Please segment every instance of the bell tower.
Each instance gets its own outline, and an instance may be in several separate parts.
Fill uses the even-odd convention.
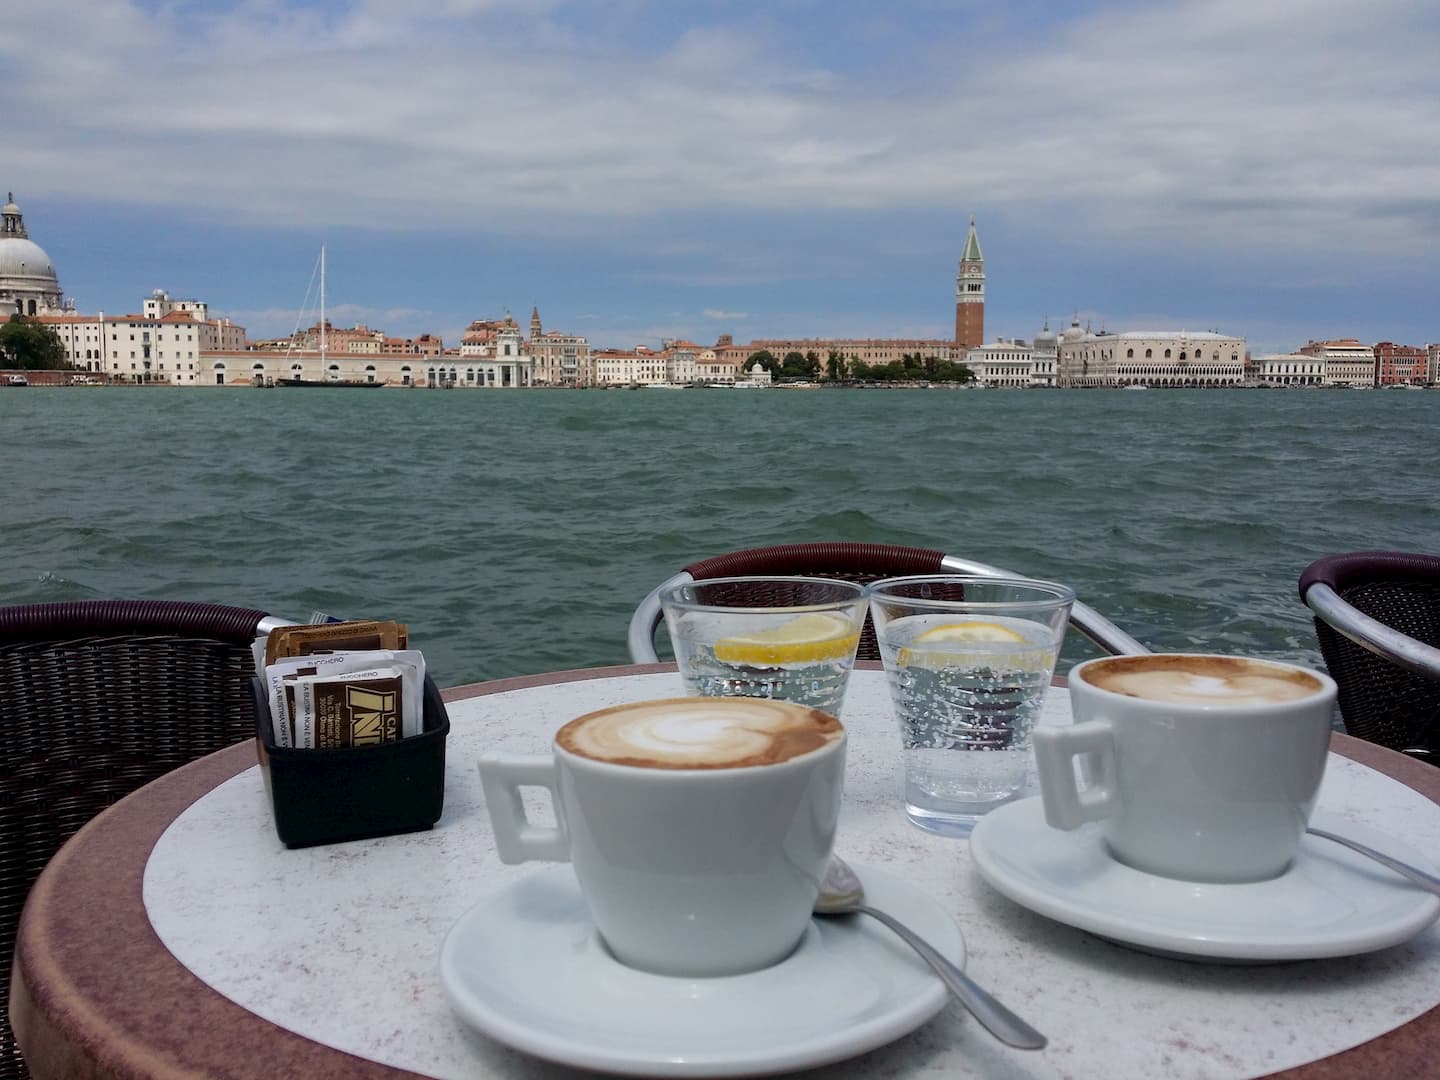
[[[983,259],[975,226],[974,216],[971,214],[966,242],[960,259],[957,277],[955,319],[955,344],[967,348],[975,348],[984,344],[985,277]]]

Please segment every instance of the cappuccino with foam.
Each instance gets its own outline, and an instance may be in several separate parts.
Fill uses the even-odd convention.
[[[1075,723],[1037,730],[1034,741],[1046,821],[1055,828],[1073,829],[1088,821],[1100,821],[1107,851],[1118,861],[1144,872],[1191,881],[1250,882],[1279,876],[1290,866],[1319,792],[1326,766],[1336,689],[1328,675],[1275,661],[1218,655],[1150,654],[1099,658],[1072,668],[1068,682]]]
[[[505,864],[537,859],[571,862],[594,923],[610,952],[624,964],[646,971],[685,977],[733,975],[766,967],[789,955],[807,929],[834,840],[843,792],[846,734],[834,715],[792,702],[734,697],[689,697],[636,702],[600,709],[563,724],[544,758],[489,752],[481,757],[480,770],[498,854]],[[555,827],[530,819],[521,787],[550,789]]]
[[[1228,707],[1273,704],[1311,697],[1321,691],[1322,683],[1308,671],[1254,659],[1208,655],[1171,654],[1120,657],[1098,661],[1086,667],[1080,676],[1093,686],[1120,695],[1154,701],[1186,705]]]
[[[671,698],[615,706],[581,716],[562,727],[555,737],[556,744],[568,752],[597,761],[642,768],[712,770],[777,764],[815,751],[841,738],[843,728],[835,717],[822,711],[778,700],[738,698]]]

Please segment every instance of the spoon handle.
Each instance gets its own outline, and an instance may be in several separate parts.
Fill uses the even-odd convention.
[[[1328,831],[1308,826],[1306,831],[1312,834],[1329,840],[1351,849],[1380,863],[1403,877],[1435,894],[1440,896],[1440,878],[1358,842]]]
[[[884,912],[865,906],[855,909],[877,919],[908,943],[930,966],[981,1025],[1006,1044],[1021,1049],[1041,1049],[1047,1045],[1046,1037],[1029,1025],[967,976],[961,969],[906,926]]]

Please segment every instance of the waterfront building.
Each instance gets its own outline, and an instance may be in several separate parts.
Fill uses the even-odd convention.
[[[1386,341],[1375,344],[1373,348],[1376,366],[1375,373],[1377,386],[1412,384],[1423,384],[1429,381],[1429,368],[1427,351],[1424,347],[1401,345]]]
[[[728,381],[733,383],[752,354],[761,350],[753,345],[743,345],[735,344],[729,335],[721,335],[714,348],[717,369],[721,371],[728,369],[729,377]],[[722,379],[714,381],[727,381]]]
[[[1057,380],[1058,352],[1059,339],[1057,335],[1050,330],[1047,319],[1032,343],[1032,380],[1036,386],[1055,387]]]
[[[1268,386],[1321,386],[1325,380],[1325,370],[1324,361],[1317,357],[1301,353],[1271,354],[1256,358],[1253,363],[1253,376],[1258,384]]]
[[[595,385],[603,387],[663,385],[669,382],[667,369],[668,361],[664,353],[651,350],[643,346],[638,346],[633,350],[604,349],[593,353]]]
[[[695,382],[700,385],[733,385],[737,380],[743,359],[735,355],[733,343],[719,344],[713,348],[701,350],[696,358],[696,373]]]
[[[380,351],[385,355],[398,355],[436,357],[443,355],[444,351],[443,339],[428,333],[424,333],[414,338],[384,337]]]
[[[1058,343],[1053,334],[1048,334],[1048,323],[1046,333],[1048,340],[1038,352],[1035,344],[1019,339],[998,339],[994,342],[968,351],[963,361],[975,376],[977,385],[988,387],[1023,388],[1053,386],[1055,375],[1055,359]]]
[[[421,356],[388,356],[351,352],[328,352],[328,339],[326,353],[291,346],[271,349],[214,350],[203,354],[203,376],[197,383],[207,385],[232,386],[274,386],[287,379],[311,382],[365,382],[399,386],[426,385]]]
[[[1210,332],[1172,331],[1093,332],[1081,328],[1077,318],[1061,336],[1057,351],[1057,385],[1064,387],[1144,386],[1151,387],[1214,387],[1243,385],[1244,377],[1245,338]]]
[[[946,361],[963,358],[964,350],[958,350],[953,342],[936,339],[902,338],[895,339],[757,339],[738,349],[745,354],[745,360],[758,351],[768,351],[779,361],[792,351],[805,355],[815,353],[824,372],[830,352],[834,351],[847,361],[858,360],[873,366],[899,362],[907,355]]]
[[[0,320],[15,314],[29,317],[51,312],[73,311],[73,304],[67,304],[51,259],[41,247],[29,238],[20,207],[15,203],[13,193],[9,193],[5,204],[0,210]]]
[[[532,309],[529,340],[525,348],[533,360],[535,385],[577,387],[592,385],[594,381],[588,340],[584,336],[566,334],[556,331],[544,332],[537,307]]]
[[[667,381],[673,384],[687,386],[695,384],[698,380],[698,358],[702,349],[697,343],[680,340],[673,340],[665,343],[664,352],[667,359]]]
[[[1371,387],[1375,385],[1376,377],[1375,353],[1373,347],[1362,344],[1356,338],[1311,341],[1296,351],[1300,354],[1314,356],[1323,360],[1325,367],[1325,383],[1332,386]]]
[[[985,280],[983,255],[980,248],[973,215],[970,220],[966,242],[960,259],[956,285],[955,330],[955,345],[958,352],[982,346],[984,341]]]
[[[441,355],[433,367],[427,367],[427,384],[471,388],[514,388],[534,385],[534,360],[526,351],[523,335],[512,316],[507,313],[501,320],[476,320],[465,330],[458,355]]]
[[[52,312],[35,316],[35,320],[53,330],[64,348],[67,362],[78,371],[101,374],[113,381],[189,385],[209,384],[203,356],[212,351],[245,349],[245,329],[227,319],[208,319],[208,306],[200,301],[170,302],[161,289],[145,300],[143,313],[114,316]]]
[[[1428,344],[1427,349],[1427,381],[1432,384],[1440,383],[1440,344]]]
[[[765,388],[773,385],[773,377],[771,371],[763,366],[760,362],[756,361],[749,368],[742,377],[737,379],[733,385],[738,388],[742,387],[749,388]]]
[[[378,355],[382,353],[385,336],[383,332],[371,329],[362,323],[351,327],[336,327],[327,319],[324,323],[325,348],[327,353],[350,353],[366,355]],[[296,333],[283,347],[316,352],[320,351],[321,325],[317,323]]]
[[[1033,351],[1030,344],[1020,339],[1009,340],[998,339],[989,344],[970,349],[965,356],[964,362],[974,375],[977,385],[988,387],[1027,387],[1031,385],[1031,375],[1033,363]]]

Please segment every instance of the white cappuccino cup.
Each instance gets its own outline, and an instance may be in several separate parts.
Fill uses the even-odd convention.
[[[1197,654],[1149,654],[1093,659],[1073,667],[1067,679],[1076,724],[1036,730],[1034,744],[1046,820],[1052,827],[1069,830],[1089,821],[1101,821],[1106,844],[1114,858],[1141,871],[1178,879],[1208,882],[1251,882],[1279,876],[1291,865],[1323,779],[1336,694],[1335,682],[1321,672],[1267,660]]]
[[[757,970],[782,960],[797,946],[807,927],[832,847],[844,788],[845,733],[835,716],[805,706],[768,699],[687,697],[625,704],[583,715],[561,728],[547,757],[485,754],[478,764],[500,858],[505,864],[534,860],[570,861],[600,936],[618,961],[643,970],[677,976],[719,976]],[[543,827],[528,820],[518,789],[524,785],[550,789],[557,826]]]

